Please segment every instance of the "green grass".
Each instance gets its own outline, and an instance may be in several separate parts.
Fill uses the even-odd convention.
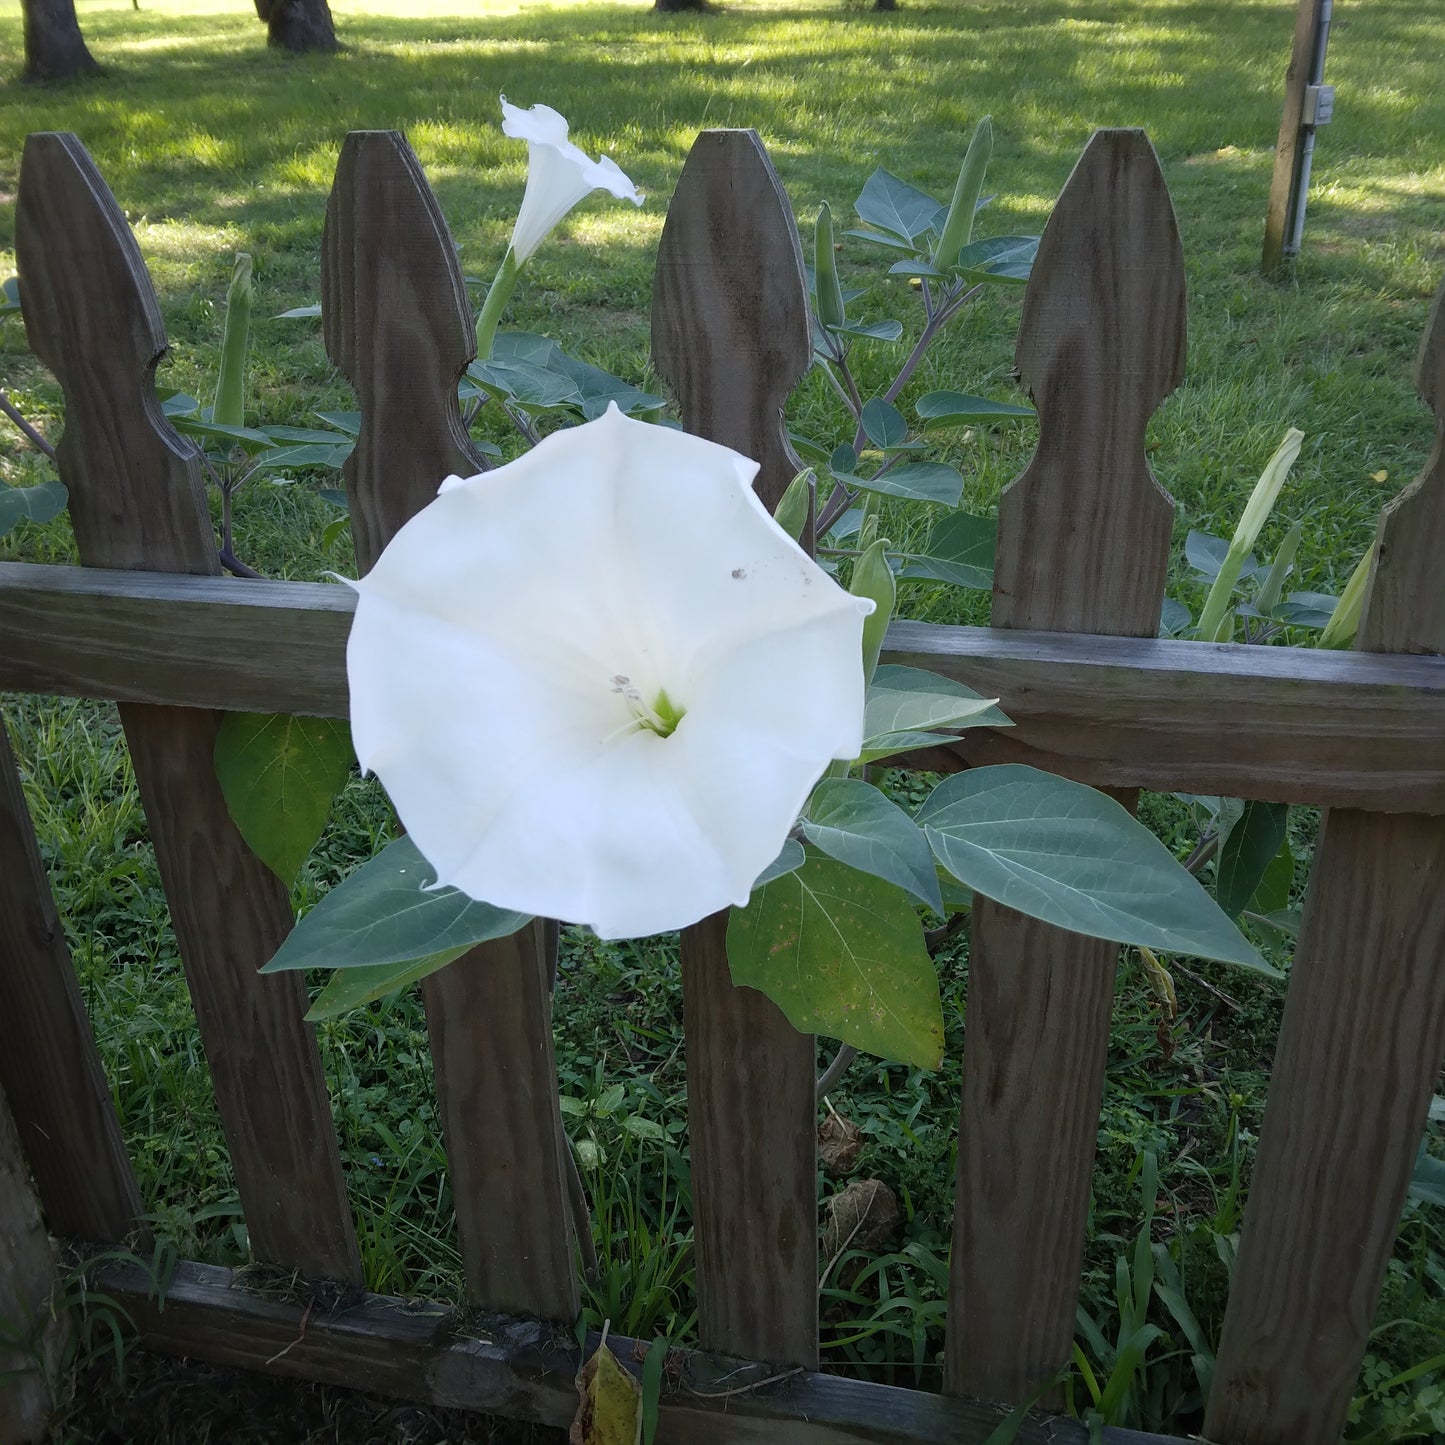
[[[1262,279],[1256,266],[1292,18],[1285,3],[1100,0],[917,4],[886,16],[828,1],[731,4],[722,15],[659,17],[644,5],[334,4],[344,54],[302,60],[269,53],[249,3],[82,0],[78,10],[103,76],[49,89],[0,85],[0,274],[13,266],[14,195],[24,134],[54,127],[79,133],[135,226],[173,343],[163,379],[209,400],[233,251],[255,255],[258,318],[318,298],[320,232],[331,171],[347,128],[404,127],[432,180],[470,273],[492,274],[525,181],[522,147],[501,137],[496,96],[560,108],[584,147],[610,152],[650,195],[646,208],[589,202],[535,258],[506,324],[544,331],[591,361],[647,383],[646,310],[665,203],[699,126],[755,125],[806,228],[825,198],[845,227],[860,186],[876,164],[944,197],[977,116],[992,113],[997,140],[982,233],[1038,231],[1094,125],[1143,125],[1159,151],[1183,236],[1190,292],[1189,371],[1150,426],[1151,465],[1178,502],[1177,529],[1228,530],[1286,425],[1303,428],[1307,443],[1261,547],[1304,522],[1297,586],[1337,589],[1372,536],[1379,508],[1423,463],[1432,428],[1410,385],[1413,355],[1445,257],[1445,96],[1437,82],[1445,16],[1407,0],[1338,9],[1327,76],[1339,87],[1336,122],[1320,135],[1303,258],[1282,282]],[[112,711],[88,704],[8,698],[5,711],[126,1135],[159,1229],[192,1258],[244,1261],[244,1226],[136,792]],[[1280,990],[1217,968],[1197,969],[1216,994],[1176,972],[1181,1010],[1168,1018],[1136,959],[1120,973],[1082,1300],[1106,1347],[1116,1328],[1115,1265],[1145,1221],[1141,1161],[1152,1152],[1161,1170],[1151,1227],[1207,1337],[1215,1341],[1279,1016]],[[556,999],[557,1052],[564,1106],[592,1199],[600,1269],[586,1308],[629,1332],[690,1339],[695,1329],[677,962],[664,944],[607,945],[570,944]],[[948,1057],[936,1075],[860,1060],[832,1098],[865,1136],[858,1170],[896,1190],[904,1221],[890,1245],[836,1264],[821,1302],[828,1362],[902,1384],[937,1387],[967,964],[960,946],[943,958]],[[420,1007],[414,995],[319,1030],[369,1283],[382,1291],[460,1297],[460,1268]],[[1419,1404],[1445,1373],[1396,1378],[1436,1355],[1444,1326],[1439,1219],[1409,1205],[1361,1386],[1357,1440],[1431,1438]],[[243,493],[236,523],[240,555],[271,575],[311,577],[351,565],[348,541],[323,539],[334,513],[307,482]],[[251,421],[294,423],[351,400],[310,323],[260,320],[255,331]],[[992,294],[956,322],[904,398],[941,385],[1009,399],[1017,297]],[[1153,1318],[1170,1332],[1127,1393],[1139,1423],[1182,1430],[1198,1426],[1198,1393],[1178,1320],[1158,1301]],[[375,847],[389,813],[375,787],[354,779],[296,891],[303,907]],[[957,438],[944,454],[966,473],[965,506],[986,511],[1029,456],[1033,430],[1019,426]],[[0,328],[0,385],[58,432],[61,399],[12,326]],[[866,318],[918,318],[868,246],[848,240],[840,264]],[[125,1387],[86,1378],[100,1409],[177,1397],[179,1378],[140,1366]],[[157,1439],[240,1438],[206,1389]],[[64,520],[0,540],[0,556],[63,561],[73,554]],[[792,415],[810,436],[842,437],[828,389],[813,375],[799,388]],[[295,1407],[358,1438],[429,1439],[430,1423],[364,1427],[318,1397]],[[982,619],[981,599],[915,586],[912,615]],[[1150,798],[1145,816],[1181,855],[1192,845],[1180,805]],[[0,437],[0,482],[40,481],[44,464]],[[855,353],[864,386],[885,384],[895,350],[876,344]],[[1314,833],[1307,817],[1294,830],[1302,887]],[[0,16],[0,53],[19,54],[19,17]],[[1179,564],[1174,591],[1197,606],[1201,593]],[[1091,1369],[1110,1368],[1085,1331]]]

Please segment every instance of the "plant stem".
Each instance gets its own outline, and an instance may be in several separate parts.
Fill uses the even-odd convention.
[[[0,409],[18,428],[34,448],[53,462],[57,461],[57,455],[54,447],[13,405],[4,391],[0,389]]]
[[[497,329],[502,314],[514,290],[521,269],[510,244],[489,290],[476,321],[477,361],[486,361],[491,357]]]
[[[816,1090],[816,1097],[820,1102],[836,1085],[856,1057],[857,1051],[855,1047],[846,1043],[841,1045],[837,1053],[817,1081]]]
[[[815,536],[825,536],[830,528],[857,498],[858,492],[837,481],[833,491],[815,523]]]

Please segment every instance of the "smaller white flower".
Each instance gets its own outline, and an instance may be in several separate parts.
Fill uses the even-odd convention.
[[[593,190],[604,189],[614,196],[641,205],[644,199],[627,175],[606,155],[595,162],[568,139],[568,122],[557,111],[540,104],[525,110],[512,105],[502,96],[503,132],[510,137],[527,140],[529,148],[528,178],[511,243],[518,267],[526,262],[561,219]]]

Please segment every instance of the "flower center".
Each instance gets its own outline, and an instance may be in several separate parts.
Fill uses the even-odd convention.
[[[637,686],[626,675],[615,675],[612,679],[612,689],[623,697],[633,715],[633,721],[627,725],[627,730],[643,728],[662,738],[671,736],[687,710],[672,702],[664,689],[659,689],[650,705],[643,697]]]

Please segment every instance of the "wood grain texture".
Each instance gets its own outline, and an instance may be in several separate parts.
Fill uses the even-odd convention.
[[[910,755],[912,764],[936,771],[1003,761],[1024,761],[1099,786],[1175,790],[1386,811],[1445,812],[1445,658],[1277,648],[895,622],[888,631],[883,660],[935,670],[1004,701],[1015,728],[967,733],[957,744]],[[344,646],[354,606],[351,590],[327,584],[244,581],[0,562],[0,689],[201,707],[345,717],[347,710]]]
[[[1297,948],[1206,1422],[1206,1433],[1230,1445],[1274,1445],[1337,1438],[1344,1425],[1445,1046],[1445,818],[1373,815],[1337,809],[1323,823]],[[1445,295],[1443,286],[1430,318],[1418,365],[1419,392],[1435,414],[1436,445],[1422,474],[1387,510],[1379,527],[1379,558],[1356,644],[1363,649],[1445,652],[1445,574],[1439,568],[1445,518]]]
[[[63,1342],[63,1321],[47,1321],[47,1305],[56,1277],[55,1260],[27,1169],[18,1132],[4,1094],[0,1089],[0,1440],[7,1445],[32,1445],[48,1438],[49,1393],[42,1363],[49,1369],[57,1367]],[[10,1349],[5,1342],[17,1336],[25,1341],[26,1349]]]
[[[231,1154],[255,1257],[313,1274],[357,1280],[360,1269],[327,1095],[313,1032],[302,1020],[306,996],[299,976],[257,976],[293,925],[287,890],[248,849],[228,816],[214,773],[215,713],[124,704],[120,710]],[[17,214],[17,255],[30,344],[66,389],[67,423],[57,450],[79,552],[85,564],[215,575],[216,547],[194,451],[162,419],[153,394],[154,368],[166,345],[148,275],[123,216],[78,139],[34,134],[26,142]]]
[[[443,1308],[368,1294],[336,1311],[314,1306],[301,1327],[303,1304],[251,1294],[231,1271],[183,1262],[167,1290],[163,1311],[149,1298],[146,1272],[134,1265],[102,1266],[97,1280],[135,1316],[145,1345],[157,1351],[309,1380],[338,1384],[406,1400],[478,1410],[560,1427],[571,1421],[578,1403],[573,1380],[580,1358],[570,1332],[501,1316],[463,1319]],[[714,1355],[676,1353],[677,1380],[665,1386],[659,1410],[658,1445],[982,1445],[1005,1414],[1000,1407],[799,1370],[764,1385],[778,1369]],[[1089,1430],[1077,1422],[1034,1415],[1013,1438],[1021,1445],[1086,1445]],[[1103,1445],[1183,1445],[1170,1437],[1105,1428]],[[626,1367],[639,1374],[643,1348],[610,1332],[607,1343]],[[589,1355],[600,1341],[594,1332],[585,1343]]]
[[[1266,273],[1273,272],[1281,262],[1291,194],[1295,186],[1300,162],[1301,128],[1312,60],[1321,21],[1322,0],[1297,0],[1296,16],[1291,55],[1284,79],[1284,96],[1267,207],[1261,266]]]
[[[115,1245],[144,1232],[139,1218],[144,1211],[35,838],[7,728],[0,717],[0,1037],[0,1096],[8,1096],[51,1230],[64,1237]]]
[[[733,986],[726,956],[726,911],[682,931],[682,963],[700,1338],[705,1348],[757,1359],[813,1366],[817,1359],[816,1041],[795,1031],[772,1002],[754,990]],[[781,407],[812,360],[806,287],[797,237],[784,194],[758,137],[753,131],[704,131],[692,148],[673,197],[659,248],[652,312],[654,364],[674,389],[685,428],[760,461],[755,489],[771,511],[799,467],[788,449]]]
[[[475,352],[470,310],[450,233],[413,152],[398,132],[352,132],[345,141],[328,207],[323,242],[323,313],[327,351],[353,384],[363,418],[358,442],[345,470],[359,568],[368,570],[392,535],[433,497],[448,474],[474,475],[483,463],[467,442],[458,411],[456,384]],[[580,1308],[567,1206],[545,955],[540,927],[482,945],[421,983],[469,1295],[486,1307],[570,1321]]]
[[[1049,221],[1025,298],[1016,358],[1040,413],[1040,441],[1033,460],[1001,497],[993,623],[997,627],[1151,636],[1156,632],[1168,561],[1172,506],[1149,472],[1142,445],[1149,416],[1183,376],[1185,318],[1182,256],[1168,193],[1151,146],[1140,131],[1100,131],[1091,139]],[[980,898],[973,906],[955,1219],[944,1389],[989,1398],[1018,1400],[1065,1364],[1071,1348],[1118,946],[1055,930]]]

